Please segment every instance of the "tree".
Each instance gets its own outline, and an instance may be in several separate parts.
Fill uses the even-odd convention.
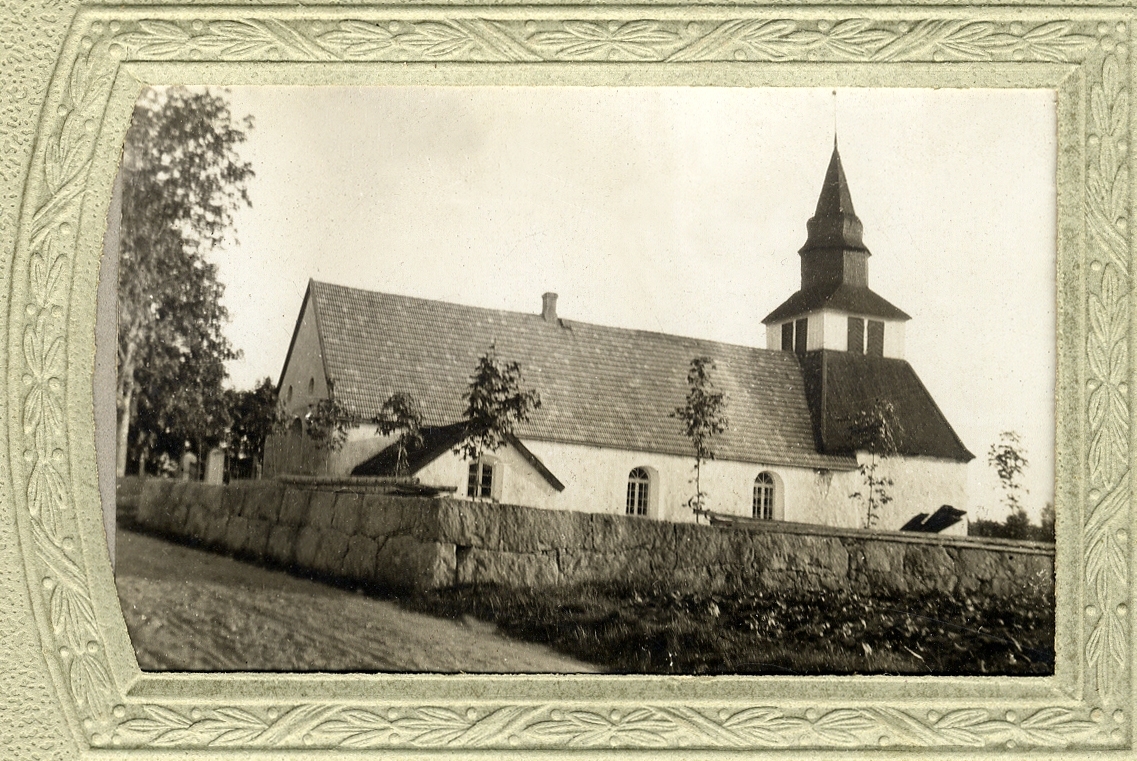
[[[1003,501],[1009,511],[1008,526],[1029,525],[1029,520],[1021,502],[1020,493],[1026,491],[1021,482],[1021,478],[1028,464],[1020,436],[1015,431],[1005,431],[999,434],[999,440],[992,444],[988,452],[988,464],[995,469],[1003,492]]]
[[[377,425],[379,433],[385,436],[398,432],[400,434],[396,442],[398,448],[395,473],[396,476],[404,476],[408,467],[407,456],[408,449],[423,445],[423,438],[421,430],[423,417],[417,402],[410,394],[403,392],[396,392],[385,401],[378,416],[373,420]]]
[[[981,519],[970,521],[968,525],[968,535],[1009,539],[1021,539],[1051,543],[1055,542],[1054,523],[1054,510],[1053,503],[1047,503],[1043,508],[1040,525],[1032,525],[1024,512],[1014,512],[1009,514],[1002,523],[991,520]]]
[[[695,496],[688,500],[687,506],[693,510],[697,520],[699,515],[705,512],[705,499],[707,495],[701,490],[701,470],[704,462],[715,458],[714,443],[718,436],[727,431],[728,421],[724,414],[726,403],[724,394],[716,389],[711,374],[716,368],[714,361],[707,357],[695,357],[691,362],[687,376],[688,391],[684,405],[677,408],[669,415],[684,422],[684,433],[691,442],[695,456]]]
[[[204,257],[230,237],[234,211],[250,202],[245,188],[254,171],[236,152],[252,125],[250,117],[235,125],[224,97],[211,92],[172,88],[146,90],[139,100],[126,138],[121,169],[122,203],[118,288],[117,407],[117,473],[124,476],[134,428],[134,449],[143,469],[148,449],[182,439],[191,440],[201,451],[209,440],[221,437],[228,422],[220,412],[221,383],[227,375],[223,363],[240,356],[221,332],[229,314],[220,302],[225,287],[218,281],[216,267]]]
[[[190,351],[178,362],[157,362],[137,369],[135,377],[140,389],[136,396],[133,447],[128,447],[139,464],[139,472],[144,471],[152,453],[165,456],[175,462],[184,451],[195,452],[200,462],[204,461],[205,451],[223,441],[230,422],[229,411],[221,387],[225,374],[224,365],[219,361],[203,360],[198,351]]]
[[[474,462],[486,451],[497,451],[513,433],[515,424],[528,421],[531,412],[541,407],[541,397],[535,389],[521,390],[522,377],[520,366],[515,362],[505,363],[497,359],[495,346],[491,345],[487,353],[480,357],[465,396],[466,406],[463,438],[453,451],[469,461]]]
[[[848,420],[850,441],[856,450],[870,453],[869,461],[860,464],[859,471],[866,490],[850,493],[850,499],[865,499],[865,519],[862,525],[867,529],[875,528],[879,520],[880,509],[892,501],[889,489],[894,483],[892,479],[879,471],[884,460],[898,453],[898,440],[901,433],[894,407],[890,401],[878,399],[865,408],[859,411]]]
[[[332,397],[322,399],[304,415],[304,429],[317,448],[333,452],[339,451],[347,440],[347,427],[351,419],[350,412]]]
[[[263,458],[265,441],[269,434],[281,431],[287,421],[287,415],[280,404],[275,384],[266,376],[251,390],[226,390],[225,397],[230,423],[227,440],[231,461],[231,471],[245,477],[254,476]]]
[[[1055,532],[1056,516],[1055,508],[1053,502],[1047,502],[1044,506],[1042,511],[1040,520],[1041,528],[1041,540],[1044,541],[1054,542],[1056,536]]]

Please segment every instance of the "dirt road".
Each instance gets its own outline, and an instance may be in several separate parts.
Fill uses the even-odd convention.
[[[395,604],[121,529],[117,536],[116,580],[126,622],[142,670],[233,671],[376,671],[518,673],[528,672],[581,673],[598,671],[597,667],[561,655],[541,646],[513,641],[497,633],[492,625],[470,619],[460,622],[407,612]]]

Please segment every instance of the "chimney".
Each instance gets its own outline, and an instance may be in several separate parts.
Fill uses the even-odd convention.
[[[557,322],[557,317],[556,308],[557,294],[552,292],[547,292],[542,295],[542,310],[541,315],[543,319],[548,322]]]

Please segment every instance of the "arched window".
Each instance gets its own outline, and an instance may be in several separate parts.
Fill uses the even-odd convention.
[[[308,394],[311,395],[314,393],[314,388],[315,384],[314,377],[309,379],[308,390]]]
[[[755,478],[753,496],[753,517],[759,519],[770,520],[774,519],[775,489],[775,480],[769,472],[762,472]]]
[[[293,396],[293,388],[291,384],[287,388],[286,399],[286,403],[291,403]]]
[[[628,479],[626,507],[626,514],[633,515],[646,516],[649,496],[649,474],[643,467],[637,467],[630,471]]]

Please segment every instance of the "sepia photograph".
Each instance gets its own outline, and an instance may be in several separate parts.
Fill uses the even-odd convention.
[[[393,86],[369,87],[146,87],[136,103],[114,189],[105,251],[117,257],[115,421],[116,517],[111,545],[116,587],[139,666],[145,671],[378,672],[452,673],[1053,675],[1055,663],[1056,96],[1053,90],[841,88]]]

